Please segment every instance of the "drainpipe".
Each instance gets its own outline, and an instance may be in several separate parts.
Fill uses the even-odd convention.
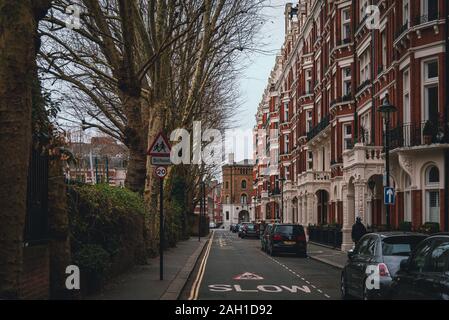
[[[445,98],[444,119],[445,129],[444,127],[445,135],[445,142],[448,143],[449,141],[448,117],[449,109],[449,75],[448,77],[449,69],[449,5],[449,0],[446,0],[444,12],[445,12],[445,65],[446,69],[445,76],[445,91],[446,93]],[[445,164],[444,169],[445,184],[444,193],[444,211],[445,221],[444,230],[449,233],[449,150],[446,149],[444,159]]]
[[[371,88],[372,88],[371,93],[372,96],[371,101],[372,104],[371,109],[371,142],[375,142],[375,116],[376,112],[375,103],[375,86],[374,82],[375,78],[374,73],[375,75],[375,59],[376,61],[375,52],[375,48],[376,44],[375,37],[375,29],[372,29],[371,32],[371,83],[372,81]],[[374,0],[371,0],[371,5],[374,5]],[[376,69],[376,73],[377,75],[377,71]]]
[[[356,100],[357,76],[358,70],[357,66],[357,62],[356,37],[356,33],[358,25],[357,23],[356,14],[357,10],[356,9],[356,0],[352,0],[352,19],[351,19],[353,27],[353,46],[354,54],[353,52],[354,62],[353,61],[354,68],[353,87],[354,113],[354,123],[353,130],[354,134],[353,141],[354,139],[354,144],[358,142],[359,138],[357,104]]]

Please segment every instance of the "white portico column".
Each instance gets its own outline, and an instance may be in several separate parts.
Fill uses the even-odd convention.
[[[284,218],[286,223],[291,223],[293,219],[292,216],[292,208],[291,199],[287,198],[285,199],[284,200]]]
[[[354,203],[354,194],[348,194],[347,186],[343,190],[342,199],[343,197],[343,226],[342,231],[343,235],[342,244],[342,248],[341,246],[342,251],[347,251],[353,247],[353,243],[351,234],[352,230],[352,227],[354,219],[354,212],[355,208]]]
[[[307,220],[307,201],[305,196],[303,195],[301,198],[301,224],[304,225],[308,225]]]
[[[307,215],[308,219],[307,220],[307,224],[316,224],[316,218],[314,212],[315,202],[315,196],[312,194],[307,194]]]
[[[355,217],[360,216],[362,219],[362,221],[365,225],[367,220],[366,217],[366,198],[365,194],[366,194],[367,185],[366,181],[358,181],[358,182],[354,184],[355,188]]]
[[[260,206],[261,220],[266,220],[266,208],[267,202],[266,200],[262,200]]]

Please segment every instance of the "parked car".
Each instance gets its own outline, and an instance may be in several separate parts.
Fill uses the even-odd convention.
[[[241,238],[253,237],[258,238],[259,236],[259,227],[257,224],[253,223],[249,223],[244,225]]]
[[[306,257],[307,255],[307,245],[306,238],[303,226],[295,224],[273,224],[273,225],[268,235],[266,245],[268,253],[273,256],[279,253],[294,253],[299,256]]]
[[[261,238],[261,250],[267,252],[267,250],[268,246],[267,246],[272,227],[273,227],[273,224],[266,224],[263,232],[261,235],[260,240]]]
[[[239,224],[232,224],[231,227],[232,229],[230,230],[234,233],[237,233],[239,228]]]
[[[378,233],[371,233],[363,236],[353,250],[348,251],[348,259],[341,275],[341,292],[342,298],[354,297],[366,300],[378,298],[383,299],[388,297],[391,289],[392,279],[399,269],[401,261],[408,258],[413,249],[423,240],[428,236],[419,233],[393,232],[380,232]],[[374,272],[379,275],[378,283],[378,287],[369,288],[366,283],[374,280],[367,277]]]
[[[402,261],[399,270],[393,279],[391,299],[414,300],[422,300],[426,299],[437,300],[449,300],[449,232],[428,237],[418,245],[409,258]]]
[[[241,237],[242,237],[243,233],[244,227],[247,223],[241,223],[237,226],[239,226],[238,229],[238,236]]]
[[[236,226],[236,224],[232,223],[231,225],[230,223],[230,228],[228,229],[232,232],[236,232],[234,230]]]
[[[215,222],[210,222],[209,225],[210,230],[211,229],[215,229],[217,226]]]

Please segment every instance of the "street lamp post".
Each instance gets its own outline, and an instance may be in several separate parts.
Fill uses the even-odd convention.
[[[285,179],[286,178],[282,177],[279,179],[281,183],[281,217],[280,222],[283,223],[284,221],[284,183]]]
[[[389,157],[390,147],[390,118],[391,114],[397,111],[396,107],[391,104],[389,100],[389,95],[387,94],[384,100],[382,105],[378,108],[378,112],[380,112],[384,118],[385,124],[384,147],[385,145],[385,157],[386,165],[385,163],[386,173],[386,186],[384,187],[390,188],[390,161]],[[386,219],[387,229],[390,230],[390,208],[391,210],[390,204],[385,204],[386,212]]]

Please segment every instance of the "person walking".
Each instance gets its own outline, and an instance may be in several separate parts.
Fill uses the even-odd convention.
[[[364,225],[363,225],[361,217],[357,217],[356,219],[356,223],[352,226],[352,239],[355,244],[357,244],[360,239],[367,233],[367,231]]]

